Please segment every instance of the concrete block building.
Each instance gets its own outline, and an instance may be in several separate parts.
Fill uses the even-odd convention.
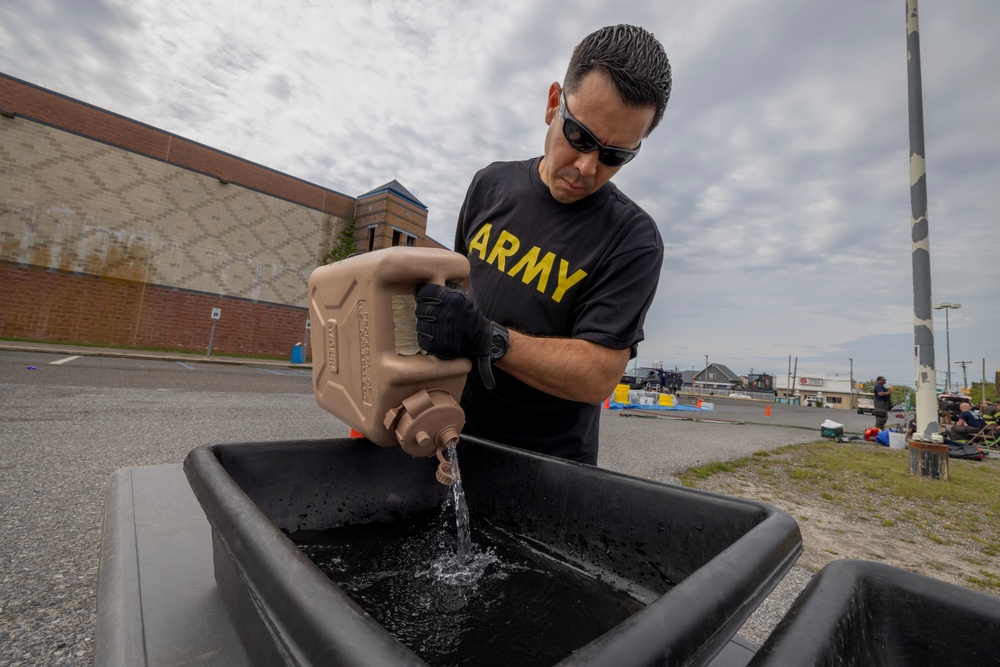
[[[353,226],[356,246],[362,252],[397,245],[444,247],[426,236],[427,207],[395,180],[359,196],[351,196],[294,177],[2,74],[0,76],[0,335],[6,338],[199,351],[207,349],[212,309],[221,309],[214,334],[212,351],[285,356],[305,337],[307,277],[336,244],[344,226]]]

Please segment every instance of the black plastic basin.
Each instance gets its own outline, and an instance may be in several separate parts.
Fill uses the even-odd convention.
[[[779,666],[796,665],[854,667],[874,667],[896,665],[970,666],[996,664],[1000,661],[1000,599],[938,580],[880,563],[845,559],[829,563],[812,579],[750,663],[754,666]]]
[[[653,602],[559,663],[587,665],[707,665],[790,568],[801,551],[801,535],[792,517],[764,504],[663,484],[534,454],[466,436],[458,448],[461,471],[471,519],[484,518],[599,577],[651,595]],[[192,451],[185,460],[184,470],[212,528],[216,577],[227,608],[250,655],[263,664],[368,665],[425,664],[327,578],[288,538],[288,534],[379,521],[395,521],[440,506],[448,490],[434,480],[435,459],[415,459],[398,449],[379,448],[361,439],[205,445]]]

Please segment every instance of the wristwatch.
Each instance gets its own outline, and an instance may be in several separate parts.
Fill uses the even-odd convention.
[[[490,351],[490,359],[491,363],[495,363],[505,356],[509,347],[509,333],[507,328],[495,322],[492,322],[492,339]]]

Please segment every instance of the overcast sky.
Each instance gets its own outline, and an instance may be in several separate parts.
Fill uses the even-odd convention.
[[[651,0],[644,2],[421,1],[217,0],[6,0],[0,4],[0,71],[351,196],[397,179],[429,208],[428,235],[451,247],[458,209],[474,171],[493,161],[533,157],[543,150],[545,96],[550,82],[562,80],[571,49],[590,31],[613,22],[642,24],[662,41],[674,68],[673,92],[663,123],[644,143],[640,154],[614,181],[656,219],[666,244],[666,257],[637,361],[690,370],[703,368],[706,356],[735,370],[786,374],[790,355],[800,374],[850,373],[863,380],[884,373],[893,384],[914,384],[905,0]],[[1000,2],[992,0],[923,1],[919,17],[927,165],[933,302],[960,302],[949,315],[953,385],[963,379],[957,361],[968,361],[969,382],[1000,367]],[[941,385],[947,365],[944,311],[935,311],[936,364]]]

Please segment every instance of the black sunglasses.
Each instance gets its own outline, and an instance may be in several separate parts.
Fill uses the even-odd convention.
[[[568,143],[576,150],[585,153],[598,149],[598,159],[602,164],[613,167],[620,167],[632,160],[639,152],[641,145],[634,149],[625,149],[601,144],[592,133],[569,112],[564,92],[561,93],[559,112],[563,122],[563,133]]]

